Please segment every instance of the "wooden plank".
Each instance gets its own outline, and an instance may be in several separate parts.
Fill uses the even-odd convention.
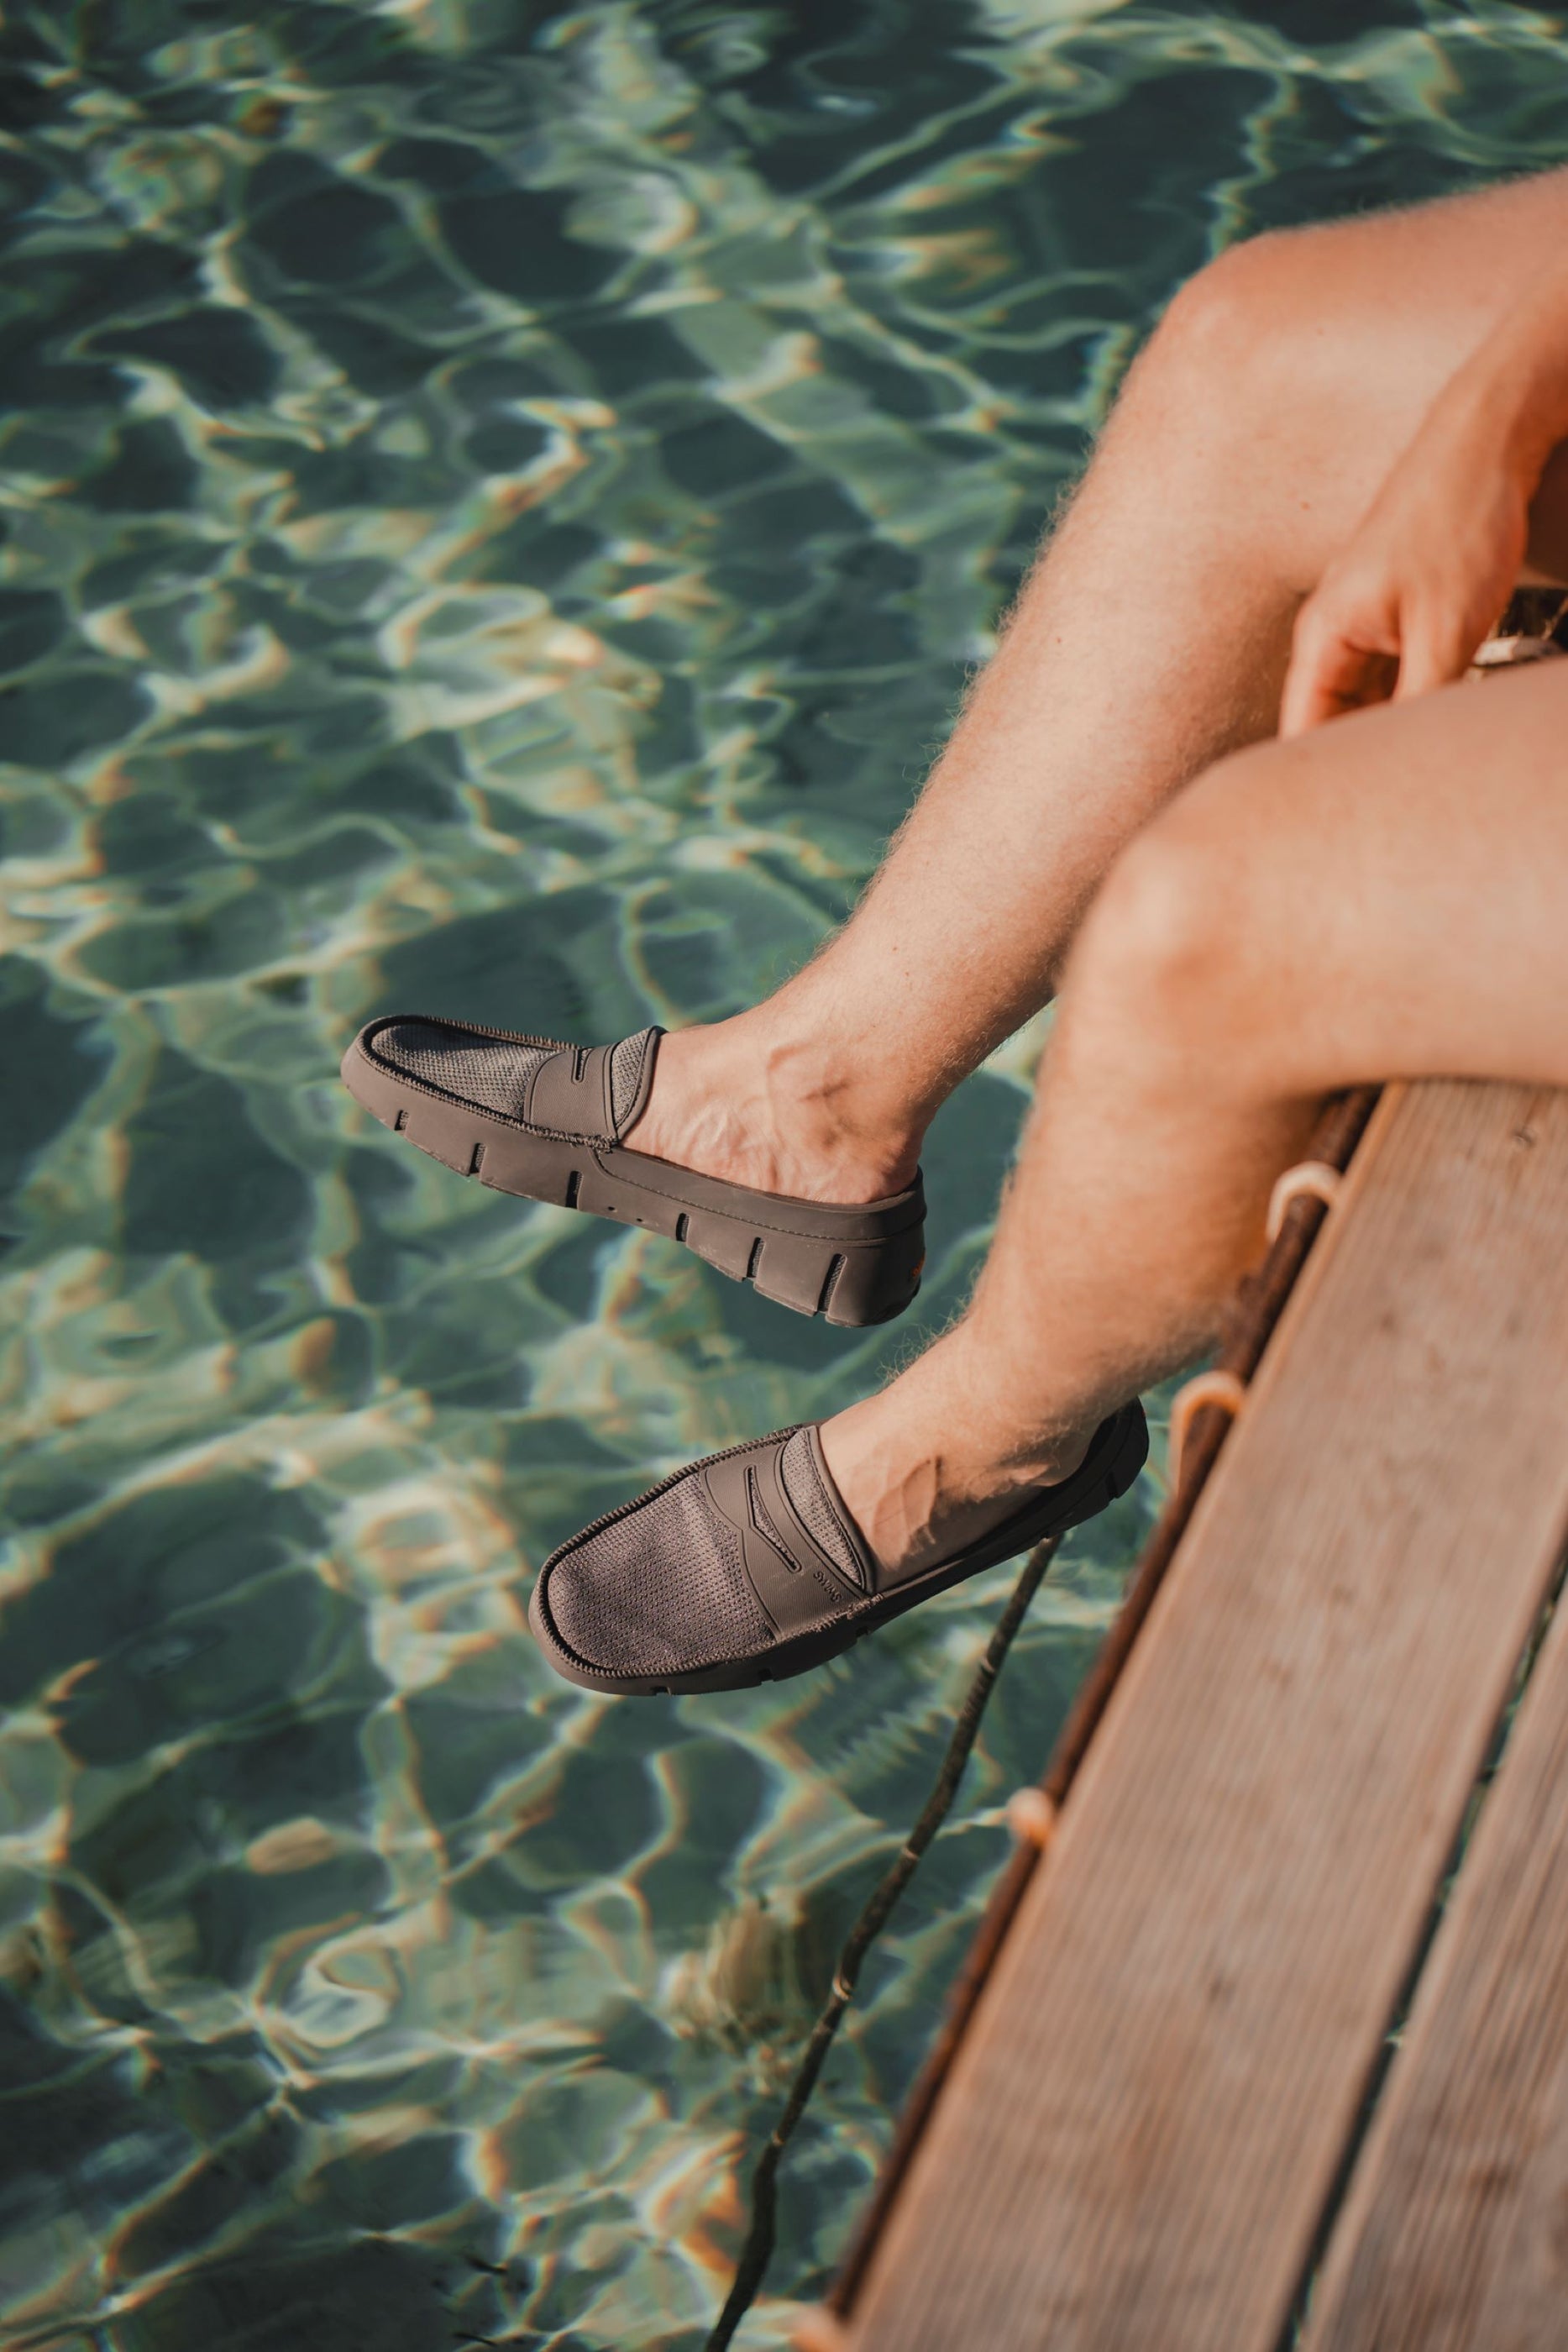
[[[1312,2352],[1560,2352],[1568,2336],[1568,1609],[1558,1608],[1417,1996],[1409,2028],[1333,2239],[1305,2342]]]
[[[1560,1244],[1568,1213],[1568,1097],[1447,1082],[1385,1097],[1065,1808],[1052,1851],[1030,1886],[855,2305],[849,2341],[861,2352],[1274,2352],[1396,1998],[1568,1522],[1568,1292]]]

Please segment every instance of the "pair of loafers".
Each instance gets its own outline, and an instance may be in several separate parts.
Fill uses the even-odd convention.
[[[914,1576],[887,1577],[835,1489],[814,1423],[777,1433],[692,1465],[560,1546],[539,1571],[529,1619],[543,1654],[567,1680],[622,1696],[738,1688],[808,1671],[931,1595],[1082,1522],[1129,1488],[1147,1455],[1147,1428],[1135,1400],[1102,1423],[1080,1468],[1060,1484],[1038,1490],[984,1538]],[[341,1074],[354,1098],[386,1126],[453,1170],[497,1189],[663,1233],[780,1305],[853,1328],[890,1320],[916,1296],[924,1254],[925,1202],[919,1176],[905,1192],[862,1207],[818,1203],[724,1181],[632,1150],[626,1141],[651,1093],[661,1031],[653,1026],[616,1044],[591,1048],[423,1016],[393,1015],[369,1024],[347,1050]]]

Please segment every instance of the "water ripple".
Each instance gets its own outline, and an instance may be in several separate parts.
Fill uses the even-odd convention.
[[[737,2181],[845,1922],[919,1801],[1006,1576],[950,1593],[854,1656],[784,1689],[621,1708],[553,1682],[526,1635],[527,1571],[582,1520],[694,1453],[862,1393],[909,1340],[799,1325],[653,1240],[469,1191],[363,1121],[333,1080],[357,1022],[400,1001],[590,1038],[733,1010],[808,955],[871,870],[1131,352],[1179,278],[1237,234],[1568,159],[1559,21],[1506,0],[1163,8],[1087,0],[860,0],[831,12],[656,0],[539,9],[517,0],[294,0],[248,17],[232,0],[141,0],[135,9],[18,7],[0,36],[9,402],[0,436],[4,844],[5,1547],[0,1557],[0,2342],[34,2352],[507,2344],[692,2352],[723,2290],[743,2219]],[[1148,1515],[1139,1496],[1082,1535],[1019,1642],[953,1828],[888,1935],[790,2168],[776,2274],[742,2341],[776,2346],[835,2255],[1001,1849],[1000,1802],[1044,1758]],[[963,1296],[1015,1137],[1037,1034],[998,1054],[934,1135],[927,1328]]]

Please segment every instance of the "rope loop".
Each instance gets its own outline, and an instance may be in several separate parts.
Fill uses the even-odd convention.
[[[1267,1213],[1266,1237],[1270,1245],[1279,1238],[1289,1206],[1297,1197],[1309,1196],[1320,1200],[1326,1208],[1332,1208],[1343,1187],[1343,1173],[1324,1160],[1307,1160],[1285,1171],[1273,1187]]]
[[[1050,1843],[1055,1829],[1057,1810],[1043,1790],[1036,1785],[1026,1785],[1017,1790],[1006,1803],[1005,1815],[1008,1826],[1019,1843],[1031,1844],[1042,1853]]]
[[[1207,1407],[1217,1407],[1228,1412],[1233,1420],[1239,1412],[1246,1398],[1246,1387],[1235,1372],[1212,1368],[1197,1375],[1177,1392],[1171,1408],[1168,1444],[1168,1484],[1173,1493],[1179,1488],[1185,1451],[1190,1425],[1195,1414]]]

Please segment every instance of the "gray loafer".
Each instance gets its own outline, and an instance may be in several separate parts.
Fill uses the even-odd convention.
[[[562,1545],[543,1565],[530,1601],[529,1623],[547,1661],[566,1679],[599,1691],[633,1695],[726,1690],[788,1678],[823,1663],[924,1600],[1094,1516],[1131,1486],[1147,1456],[1148,1434],[1141,1405],[1134,1400],[1102,1423],[1080,1467],[1059,1485],[1041,1489],[981,1540],[910,1578],[885,1579],[831,1482],[814,1423],[774,1433],[691,1465]]]
[[[649,1098],[662,1030],[653,1026],[613,1045],[590,1048],[418,1015],[392,1015],[372,1022],[355,1038],[341,1064],[342,1079],[354,1097],[379,1120],[451,1169],[505,1192],[566,1206],[671,1236],[719,1270],[779,1304],[848,1328],[881,1323],[904,1311],[917,1292],[924,1255],[925,1199],[919,1174],[909,1190],[865,1206],[827,1205],[727,1182],[627,1148],[623,1141]]]

